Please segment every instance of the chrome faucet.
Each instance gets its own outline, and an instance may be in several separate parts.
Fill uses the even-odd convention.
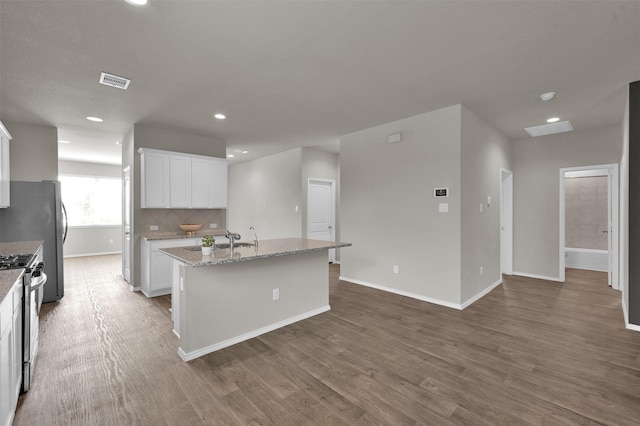
[[[225,237],[229,239],[230,243],[229,249],[230,248],[232,251],[234,248],[234,244],[236,240],[240,240],[241,238],[240,234],[236,233],[231,233],[231,232],[227,230]]]
[[[249,229],[252,231],[254,231],[254,244],[256,251],[258,247],[258,239],[256,231],[255,233],[255,229],[252,225]]]

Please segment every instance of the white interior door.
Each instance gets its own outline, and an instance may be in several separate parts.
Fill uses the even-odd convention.
[[[513,275],[513,174],[510,170],[501,169],[501,176],[500,231],[500,245],[501,273],[509,275]]]
[[[131,247],[131,223],[130,225],[131,212],[130,208],[131,194],[130,167],[128,167],[123,170],[123,177],[122,181],[123,185],[123,236],[122,262],[123,276],[126,282],[130,283]]]
[[[334,226],[335,216],[335,201],[334,181],[317,179],[309,179],[308,185],[307,222],[307,238],[320,240],[331,241],[335,240],[335,230]],[[335,249],[329,250],[329,262],[335,262]]]

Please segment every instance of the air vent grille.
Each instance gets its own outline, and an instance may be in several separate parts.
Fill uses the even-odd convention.
[[[121,77],[103,72],[102,71],[99,82],[105,85],[118,88],[125,90],[127,89],[131,81],[131,80]]]
[[[574,130],[570,121],[563,121],[559,122],[541,125],[530,127],[523,129],[532,137],[544,136],[559,133],[566,132]]]

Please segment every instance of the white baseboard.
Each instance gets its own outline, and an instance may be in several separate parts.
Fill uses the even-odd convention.
[[[130,291],[135,292],[141,291],[141,287],[139,286],[135,287],[130,284],[129,287]]]
[[[144,295],[148,298],[171,294],[171,287],[167,288],[151,291],[148,292],[144,290],[141,290]]]
[[[180,347],[178,353],[182,360],[186,362],[202,356],[239,343],[297,322],[331,310],[330,305],[326,305],[324,306],[289,318],[243,334],[203,348],[187,353]]]
[[[345,281],[364,286],[388,292],[435,304],[459,310],[463,309],[462,305],[434,298],[428,297],[418,294],[384,286],[382,286],[364,281],[351,278],[343,276],[340,276],[339,279]]]
[[[481,292],[469,299],[461,305],[461,309],[465,309],[466,308],[480,299],[486,295],[502,283],[502,279],[500,279],[494,283],[490,286]]]
[[[530,278],[545,280],[550,281],[563,283],[564,281],[561,280],[557,277],[552,277],[534,274],[525,273],[521,272],[517,272],[513,271],[512,275],[520,276]]]
[[[111,252],[107,252],[89,253],[79,254],[69,255],[65,255],[62,257],[67,258],[87,257],[94,256],[109,255],[118,254],[122,254],[122,251],[115,251]]]

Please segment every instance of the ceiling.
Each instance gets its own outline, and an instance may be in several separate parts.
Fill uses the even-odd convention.
[[[120,147],[115,144],[136,122],[226,139],[228,152],[248,149],[248,154],[239,154],[230,162],[246,160],[300,146],[318,146],[337,151],[341,135],[462,102],[513,140],[529,137],[522,128],[544,123],[552,115],[572,122],[576,131],[622,122],[626,84],[640,79],[640,2],[632,1],[241,1],[151,0],[148,6],[137,8],[121,0],[50,1],[0,0],[0,120],[58,126],[60,138],[72,143],[59,145],[60,158],[120,164]],[[102,71],[132,79],[127,91],[97,84]],[[557,91],[556,98],[546,103],[537,98],[543,91]],[[104,118],[101,124],[85,120],[89,115]],[[221,111],[228,119],[218,121],[211,116]]]

